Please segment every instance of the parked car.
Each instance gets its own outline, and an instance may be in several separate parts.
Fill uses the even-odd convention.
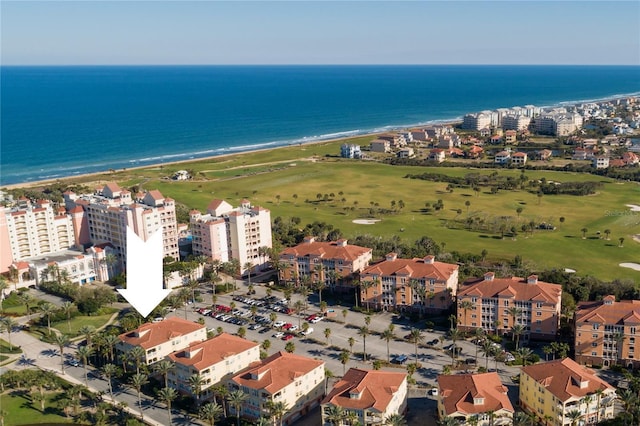
[[[287,323],[283,325],[282,328],[286,330],[290,330],[293,326],[291,323]]]
[[[428,395],[434,396],[438,396],[439,390],[438,392],[438,388],[433,388],[427,391]]]
[[[274,324],[275,327],[278,328],[283,327],[286,323],[283,321],[276,321]]]
[[[277,332],[273,334],[273,337],[276,338],[282,338],[284,336],[284,332]]]
[[[438,345],[440,341],[438,340],[440,339],[434,339],[426,343],[429,345],[432,346]]]
[[[292,332],[298,330],[298,326],[296,325],[292,325],[288,330]]]
[[[301,334],[306,335],[307,335],[311,334],[314,330],[314,328],[313,327],[309,327],[306,331],[302,331]]]
[[[256,323],[250,325],[249,324],[248,329],[252,330],[256,330],[261,327],[260,324]]]
[[[398,364],[402,364],[408,360],[408,359],[407,355],[401,354],[402,355],[398,355],[393,358],[392,357],[391,363]]]
[[[512,354],[508,352],[504,353],[505,357],[506,362],[512,362],[516,360],[516,359],[513,354]]]
[[[319,316],[315,318],[314,319],[309,321],[309,322],[314,324],[319,322],[324,318]]]
[[[294,335],[292,334],[285,334],[282,338],[282,340],[287,341],[288,341],[294,338]]]
[[[268,327],[265,327],[263,328],[258,332],[261,334],[263,334],[268,332],[272,329]]]

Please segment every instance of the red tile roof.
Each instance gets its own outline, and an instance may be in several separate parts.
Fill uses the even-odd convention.
[[[439,375],[437,379],[445,409],[445,415],[450,415],[457,412],[468,414],[485,413],[491,411],[506,410],[511,412],[515,411],[507,395],[507,389],[502,383],[498,374],[494,372],[479,374]],[[474,404],[474,399],[483,398],[482,404]]]
[[[597,322],[601,324],[619,325],[632,324],[640,324],[640,300],[624,300],[616,303],[614,297],[613,300],[605,298],[605,300],[594,302],[583,302],[578,305],[575,314],[575,320],[577,325],[589,322]]]
[[[524,279],[519,277],[486,279],[484,278],[476,278],[466,281],[458,292],[457,297],[474,296],[489,298],[498,297],[498,295],[512,295],[515,300],[522,300],[551,303],[556,304],[560,303],[562,290],[560,285],[538,281],[536,276],[532,276],[528,279]],[[532,283],[528,283],[529,279],[531,279]]]
[[[304,242],[294,247],[284,249],[281,253],[281,256],[286,257],[290,256],[299,257],[319,257],[323,259],[339,259],[353,261],[364,255],[373,252],[371,248],[362,247],[354,245],[342,244],[338,242],[321,242],[311,241],[309,242]]]
[[[565,402],[572,398],[581,398],[589,394],[594,394],[598,389],[605,390],[614,388],[595,375],[592,370],[580,365],[568,357],[561,360],[556,360],[523,367],[522,372],[545,387],[549,392],[562,401]],[[584,386],[580,387],[582,381]]]
[[[206,327],[197,323],[176,317],[171,317],[156,323],[146,323],[134,330],[119,335],[120,340],[134,346],[140,346],[146,349],[152,348],[179,336],[189,334]]]
[[[407,374],[386,371],[366,370],[350,368],[341,380],[336,383],[331,391],[322,402],[322,404],[331,404],[348,409],[359,410],[373,408],[380,412],[384,412],[393,398],[394,395],[406,379]],[[351,398],[351,393],[361,394],[359,398]]]
[[[458,265],[434,261],[428,264],[428,260],[417,258],[411,259],[402,259],[386,260],[368,267],[360,275],[379,275],[383,276],[406,275],[413,279],[428,278],[435,278],[439,280],[445,281],[449,279],[453,273],[459,269]]]
[[[188,348],[182,351],[172,353],[168,356],[176,363],[192,366],[199,371],[207,368],[224,360],[229,357],[259,346],[259,344],[227,333],[223,333],[203,342],[195,342],[190,344]]]
[[[148,191],[148,193],[155,201],[162,200],[164,199],[164,197],[159,190],[152,190]]]
[[[246,370],[234,376],[231,380],[239,385],[258,390],[264,390],[272,394],[276,393],[293,382],[298,378],[309,373],[320,366],[324,365],[324,361],[314,359],[298,355],[280,351],[267,358],[253,364]]]

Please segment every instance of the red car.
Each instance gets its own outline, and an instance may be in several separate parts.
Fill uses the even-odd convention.
[[[283,341],[287,341],[293,339],[294,337],[294,335],[292,334],[285,334],[282,338]]]
[[[316,315],[314,314],[309,316],[305,319],[305,320],[309,322],[313,321],[316,317]]]
[[[293,325],[291,323],[287,323],[285,324],[284,324],[282,328],[285,330],[289,330]]]

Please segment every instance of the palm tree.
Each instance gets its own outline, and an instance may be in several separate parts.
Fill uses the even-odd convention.
[[[350,354],[348,351],[344,350],[339,354],[338,360],[342,363],[343,367],[343,375],[345,374],[346,366],[350,358]]]
[[[295,350],[295,346],[294,342],[290,341],[286,343],[285,348],[284,348],[287,353],[293,353]]]
[[[369,302],[368,291],[374,284],[373,282],[368,280],[363,280],[365,281],[360,281],[360,289],[361,295],[364,295],[364,301],[366,305],[366,308],[368,314],[369,312]]]
[[[514,326],[517,324],[516,319],[521,316],[523,312],[521,308],[519,308],[516,306],[512,306],[506,310],[509,315],[511,316],[512,320],[511,325]]]
[[[384,421],[384,425],[393,426],[406,426],[407,422],[403,416],[399,414],[395,413],[390,415],[386,417]]]
[[[326,408],[325,414],[326,416],[326,420],[335,426],[342,426],[342,421],[346,418],[346,413],[344,409],[340,406],[335,405],[331,405]]]
[[[415,363],[418,364],[418,345],[423,341],[424,337],[421,330],[416,328],[412,328],[410,334],[409,341],[414,344],[415,352]]]
[[[167,359],[163,359],[155,364],[154,367],[155,372],[162,375],[164,379],[164,388],[168,387],[168,372],[171,371],[174,366],[173,362]]]
[[[158,398],[167,404],[167,410],[169,422],[169,426],[173,425],[172,424],[171,405],[171,402],[177,398],[177,393],[174,388],[166,387],[158,391]]]
[[[512,327],[512,334],[516,339],[516,350],[518,350],[520,337],[525,331],[526,330],[524,326],[520,324],[517,324]]]
[[[26,309],[26,314],[29,319],[30,314],[30,310],[31,306],[35,303],[35,300],[29,293],[25,292],[18,296],[19,299],[25,307]]]
[[[479,327],[474,330],[474,336],[476,340],[475,349],[475,359],[477,364],[478,353],[478,349],[480,345],[480,343],[485,336],[485,334],[484,330],[480,327]]]
[[[282,421],[284,416],[288,412],[289,408],[286,402],[280,401],[276,402],[270,401],[267,404],[267,408],[271,416],[276,421],[277,421],[280,426],[282,426]]]
[[[140,365],[142,361],[146,356],[146,351],[140,346],[135,346],[129,351],[128,352],[128,358],[133,361],[136,367],[136,373],[140,374]]]
[[[92,339],[95,334],[96,330],[94,326],[89,325],[85,325],[79,329],[79,333],[84,336],[86,341],[86,345],[90,347],[92,346]]]
[[[54,337],[54,342],[58,345],[60,352],[61,370],[62,374],[65,374],[64,367],[64,349],[70,342],[68,336],[67,336],[63,334],[56,334]]]
[[[515,351],[517,357],[521,359],[522,361],[522,365],[526,367],[527,363],[532,356],[534,352],[530,349],[526,347],[522,347]]]
[[[47,320],[48,331],[48,335],[51,335],[51,327],[50,323],[51,315],[53,315],[57,309],[53,304],[46,302],[41,304],[39,308],[43,315],[46,316]]]
[[[236,416],[237,422],[237,426],[241,425],[240,424],[240,420],[242,412],[242,407],[244,403],[249,396],[241,390],[239,389],[229,393],[227,399],[234,409]]]
[[[588,418],[590,409],[589,411],[590,406],[593,401],[593,397],[590,395],[585,395],[580,402],[585,404],[585,414]]]
[[[141,418],[144,422],[144,416],[142,407],[141,402],[141,391],[142,387],[148,383],[147,375],[143,374],[137,373],[131,377],[130,385],[134,387],[137,393],[138,399],[138,404],[140,411]]]
[[[350,347],[350,353],[353,353],[353,347],[355,343],[355,339],[353,337],[349,337],[348,342],[348,343]]]
[[[0,325],[8,334],[8,341],[10,348],[10,350],[14,350],[11,342],[11,332],[12,334],[14,328],[19,324],[10,317],[1,317],[0,320]]]
[[[109,356],[109,361],[113,362],[115,360],[114,351],[115,346],[119,340],[117,336],[112,334],[105,334],[102,339],[102,343],[107,349]]]
[[[219,397],[223,411],[223,416],[225,417],[227,416],[226,403],[226,399],[229,393],[227,386],[221,383],[217,383],[219,384],[214,385],[211,389],[214,395],[214,401],[215,403],[215,398]]]
[[[324,333],[324,335],[326,339],[326,344],[329,345],[330,337],[332,332],[331,328],[325,328]]]
[[[440,426],[459,426],[460,424],[457,420],[452,417],[448,416],[446,416],[439,420],[438,420],[437,424]]]
[[[362,326],[358,331],[358,335],[362,337],[363,339],[363,360],[366,364],[366,337],[368,336],[369,332],[369,328],[366,326]]]
[[[600,388],[598,388],[595,392],[597,399],[597,413],[596,424],[600,423],[600,414],[602,397],[604,393],[604,391]]]
[[[474,308],[474,304],[469,300],[464,300],[460,302],[458,306],[459,310],[463,310],[464,314],[464,324],[467,328],[468,326],[467,317],[468,311]]]
[[[208,403],[204,405],[200,408],[199,413],[200,418],[204,419],[209,421],[211,426],[214,426],[215,420],[223,414],[223,410],[221,406],[215,402],[211,402],[213,403]]]
[[[386,341],[387,351],[387,362],[391,361],[390,360],[390,350],[389,345],[390,341],[394,339],[395,336],[393,332],[394,331],[389,328],[385,330],[380,334],[380,338]]]
[[[623,344],[625,337],[624,333],[619,331],[619,332],[614,333],[613,338],[615,342],[616,348],[616,352],[617,360],[619,363],[622,359],[622,354]]]
[[[102,368],[102,372],[106,379],[108,384],[109,393],[112,400],[113,401],[115,401],[113,395],[112,378],[115,377],[118,371],[118,367],[114,364],[108,363],[109,364],[105,364]]]
[[[188,301],[190,296],[190,292],[188,288],[184,287],[182,287],[178,292],[177,298],[180,301],[184,308],[184,318],[186,321],[187,317],[187,303]]]
[[[456,364],[455,363],[455,356],[457,355],[456,350],[456,342],[462,337],[460,332],[457,328],[453,328],[449,330],[449,336],[452,341],[453,346],[452,349],[451,353],[452,361],[452,365]]]
[[[485,357],[485,369],[488,370],[488,361],[490,356],[494,356],[495,350],[490,340],[485,340],[482,344],[481,348],[483,353]]]
[[[566,415],[567,418],[571,420],[571,426],[575,426],[577,425],[579,420],[582,416],[581,412],[578,410],[570,410]]]
[[[60,308],[65,314],[67,318],[68,332],[69,333],[71,333],[70,321],[72,312],[75,307],[75,303],[68,301],[64,301],[66,302],[63,302]]]
[[[87,346],[79,346],[76,352],[76,357],[80,359],[82,361],[84,370],[85,382],[85,384],[88,388],[88,381],[87,370],[88,358],[93,354],[93,350],[91,347]]]
[[[202,387],[205,382],[203,378],[200,374],[193,374],[188,378],[190,388],[195,397],[196,406],[199,406],[200,402],[200,395],[202,391]]]

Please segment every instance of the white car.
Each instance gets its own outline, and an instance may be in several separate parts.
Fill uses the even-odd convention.
[[[291,326],[288,330],[288,331],[292,332],[297,330],[298,328],[298,326],[296,325]]]
[[[313,333],[314,329],[311,327],[306,330],[307,331],[304,331],[300,332],[304,335],[308,335],[312,333]]]
[[[274,336],[272,337],[277,338],[281,338],[283,337],[285,333],[283,332],[278,332],[272,335]]]
[[[516,360],[516,359],[511,353],[507,352],[503,355],[505,355],[505,358],[506,362],[512,362]]]
[[[319,322],[324,318],[322,317],[316,317],[310,321],[309,322],[314,324]]]
[[[286,323],[283,321],[276,321],[274,324],[274,326],[278,328],[284,326]]]
[[[434,396],[438,396],[438,388],[433,388],[428,391],[428,393],[429,395]]]

